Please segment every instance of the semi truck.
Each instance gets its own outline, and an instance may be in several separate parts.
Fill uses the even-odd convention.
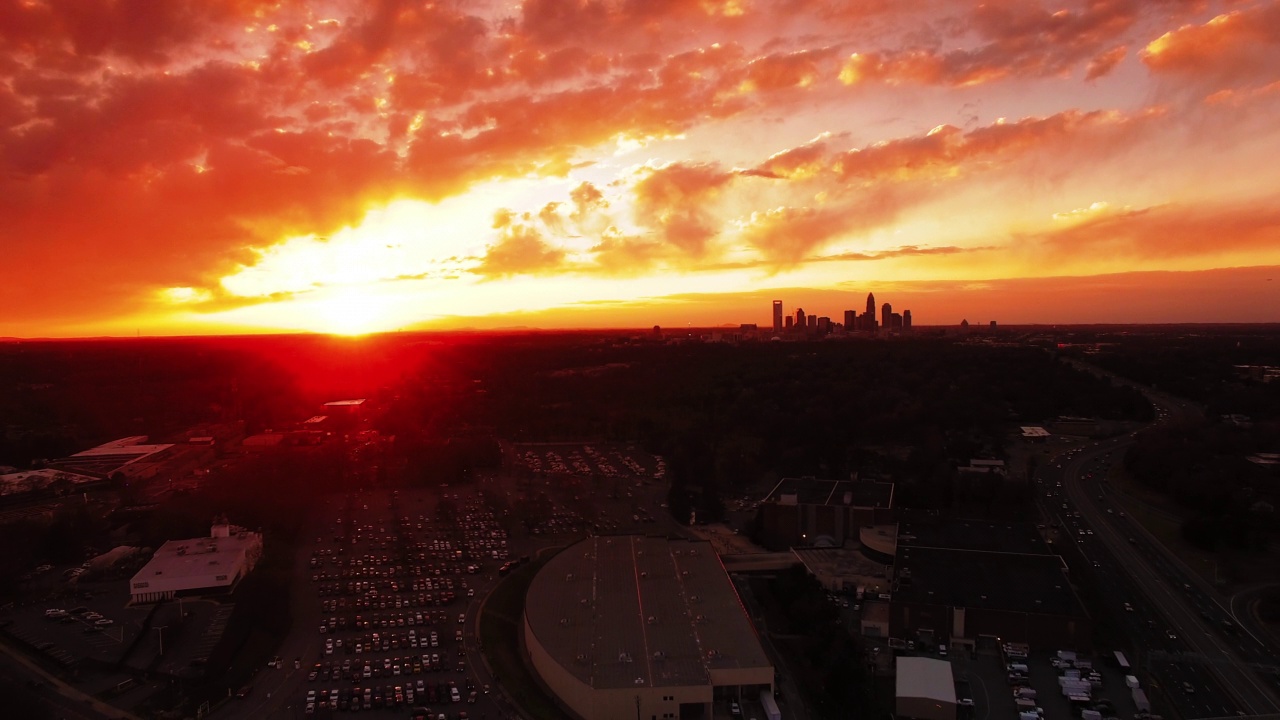
[[[1140,688],[1134,688],[1132,691],[1132,698],[1138,712],[1143,713],[1150,713],[1151,708],[1150,703],[1144,691]]]
[[[774,696],[772,691],[766,689],[761,691],[760,696],[760,701],[764,711],[767,720],[781,720],[781,713],[775,701]]]

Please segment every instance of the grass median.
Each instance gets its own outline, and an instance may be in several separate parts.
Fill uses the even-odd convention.
[[[529,716],[538,720],[570,720],[569,716],[559,709],[538,684],[523,661],[520,643],[525,595],[534,577],[546,560],[540,559],[516,569],[500,583],[485,601],[479,629],[483,651],[504,693]]]

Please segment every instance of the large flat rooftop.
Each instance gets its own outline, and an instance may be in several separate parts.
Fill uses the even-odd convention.
[[[903,656],[896,659],[896,696],[900,698],[905,697],[924,698],[952,705],[956,704],[955,681],[951,664],[947,661],[923,657]]]
[[[929,512],[908,512],[900,514],[897,541],[900,550],[905,547],[924,547],[1041,555],[1049,555],[1053,552],[1033,523],[1027,522],[994,522],[971,520],[941,520]]]
[[[135,574],[133,581],[162,582],[166,585],[198,583],[202,586],[219,584],[230,585],[244,560],[246,551],[260,542],[260,537],[254,533],[242,533],[223,537],[209,537],[166,541],[154,554],[150,561]],[[226,574],[225,582],[210,582],[208,578]]]
[[[976,608],[1077,617],[1088,617],[1069,583],[1061,558],[1057,556],[925,547],[900,547],[895,568],[898,583],[893,595],[893,602],[920,602],[956,607]]]
[[[561,666],[592,688],[663,687],[710,684],[711,671],[723,668],[761,668],[770,664],[732,584],[710,543],[637,536],[591,537],[560,552],[541,569],[531,585],[526,600],[526,618],[539,643]]]
[[[863,508],[892,508],[894,484],[868,480],[849,481],[845,480],[824,480],[812,478],[782,478],[765,499],[765,502],[795,505],[840,505]]]
[[[114,441],[53,461],[50,465],[59,468],[106,476],[126,466],[148,460],[172,448],[173,444],[147,444],[147,436],[133,436]]]

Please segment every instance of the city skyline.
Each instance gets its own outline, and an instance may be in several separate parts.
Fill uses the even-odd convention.
[[[190,2],[150,6],[36,2],[12,7],[0,32],[0,184],[0,337],[51,337],[316,332],[354,335],[391,330],[709,325],[750,314],[774,297],[793,297],[804,306],[843,307],[852,288],[876,286],[939,326],[997,318],[1008,323],[1277,322],[1280,314],[1280,217],[1276,210],[1280,146],[1280,0],[1146,3],[1129,0],[869,4],[751,0],[399,3]]]
[[[891,303],[887,302],[877,308],[874,292],[868,292],[865,312],[859,315],[856,310],[846,309],[839,315],[820,315],[816,313],[806,313],[802,307],[797,307],[792,316],[785,313],[785,301],[777,299],[772,301],[772,333],[814,333],[825,335],[838,331],[848,334],[863,333],[875,334],[879,331],[908,332],[913,326],[913,317],[910,309],[905,309],[900,313],[893,312]],[[878,320],[876,312],[880,313]]]

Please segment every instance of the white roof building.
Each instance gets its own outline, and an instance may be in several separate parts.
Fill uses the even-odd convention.
[[[897,658],[896,673],[896,715],[900,718],[914,718],[918,720],[956,720],[956,703],[955,684],[951,665],[948,661],[922,657],[903,657]]]
[[[177,596],[198,596],[230,593],[247,573],[251,571],[262,553],[262,535],[220,522],[213,525],[210,537],[168,541],[157,550],[150,561],[133,577],[130,584],[131,604],[156,602],[172,599]]]

